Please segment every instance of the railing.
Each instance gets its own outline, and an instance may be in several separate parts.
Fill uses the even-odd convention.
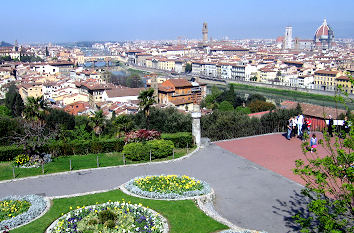
[[[284,133],[285,137],[288,129],[287,125],[287,121],[270,121],[268,122],[263,120],[261,121],[251,119],[243,124],[239,123],[240,122],[235,122],[234,126],[227,125],[224,129],[222,124],[216,129],[211,129],[207,126],[206,128],[202,126],[203,130],[202,131],[202,136],[210,138],[212,141],[223,140],[235,138],[247,137],[251,136],[262,135],[272,133]],[[323,122],[319,121],[313,121],[309,131],[305,128],[303,128],[302,132],[305,132],[311,135],[314,132],[323,131],[327,127],[324,121]],[[293,132],[294,135],[297,135],[297,129],[298,128],[294,127]],[[339,131],[342,129],[339,127],[335,127],[333,131]]]

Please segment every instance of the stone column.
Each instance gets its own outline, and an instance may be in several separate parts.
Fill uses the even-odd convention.
[[[192,134],[195,140],[196,145],[199,146],[200,146],[201,142],[201,128],[200,123],[201,113],[199,105],[195,104],[194,104],[193,108],[192,117],[193,118],[192,123]]]

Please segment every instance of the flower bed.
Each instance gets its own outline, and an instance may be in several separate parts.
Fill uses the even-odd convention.
[[[150,176],[138,177],[133,179],[126,183],[124,187],[130,192],[138,195],[155,199],[181,199],[194,197],[208,194],[212,191],[210,187],[205,181],[200,181],[192,177],[189,177],[185,175],[181,176],[175,175],[161,175],[159,176]]]
[[[167,220],[153,210],[146,208],[141,205],[127,203],[123,201],[121,202],[109,202],[102,204],[97,204],[92,206],[82,207],[77,207],[77,209],[69,212],[58,219],[48,228],[47,232],[59,233],[64,232],[100,232],[104,233],[117,232],[142,232],[163,233],[168,232],[168,227]]]
[[[22,225],[29,222],[37,217],[46,209],[47,205],[46,200],[42,197],[35,195],[27,195],[23,196],[11,196],[5,197],[0,199],[0,203],[4,203],[4,208],[1,207],[0,216],[7,214],[7,216],[12,218],[4,218],[0,217],[0,226],[0,230],[5,230],[6,227],[11,228],[18,227],[16,226]],[[12,205],[12,210],[8,209],[8,205]]]
[[[31,205],[28,201],[12,200],[2,200],[4,201],[0,201],[0,222],[15,217],[20,214],[27,211],[30,207]]]
[[[22,154],[18,154],[20,155],[16,156],[13,162],[13,164],[15,167],[26,168],[30,168],[39,167],[43,164],[46,164],[51,162],[52,161],[51,154],[42,154],[42,156],[36,155],[29,157],[28,155]]]

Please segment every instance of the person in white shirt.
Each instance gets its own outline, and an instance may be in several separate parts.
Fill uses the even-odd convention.
[[[302,135],[302,128],[304,119],[303,115],[299,114],[297,118],[297,124],[298,130],[297,132],[299,137],[303,136]]]

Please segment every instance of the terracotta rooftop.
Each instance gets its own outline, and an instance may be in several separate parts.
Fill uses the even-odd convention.
[[[181,99],[172,99],[171,102],[172,103],[176,106],[182,105],[186,104],[193,103],[193,100]]]
[[[341,113],[345,114],[346,112],[345,110],[332,108],[331,107],[327,107],[316,105],[305,103],[300,103],[300,105],[302,109],[303,115],[315,117],[320,118],[325,118],[329,115],[333,116],[335,120]],[[281,103],[282,108],[291,109],[296,108],[296,107],[298,103],[299,102],[285,101]]]
[[[319,70],[314,73],[316,74],[328,74],[337,75],[338,71],[334,71],[324,70]]]
[[[345,76],[339,76],[341,77],[337,77],[336,80],[348,81],[351,79],[349,77]]]
[[[185,79],[170,79],[169,81],[176,87],[190,87],[192,86],[190,82]]]
[[[143,88],[113,88],[115,89],[106,90],[107,96],[110,98],[118,97],[131,96],[138,96],[140,92],[141,91],[145,89]]]

